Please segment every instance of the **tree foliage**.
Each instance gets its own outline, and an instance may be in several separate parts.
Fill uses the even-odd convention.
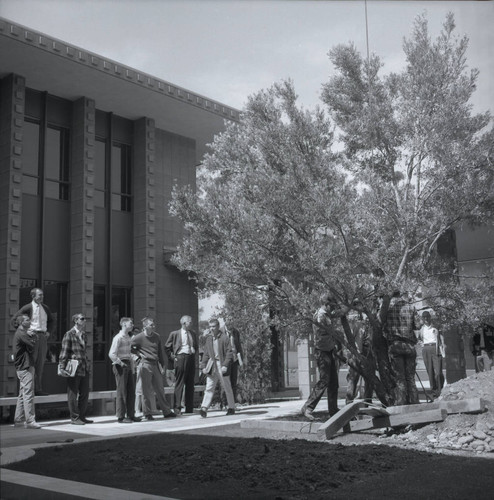
[[[351,362],[369,378],[373,378],[379,398],[387,404],[392,403],[393,378],[389,368],[382,318],[377,314],[376,299],[390,297],[394,290],[422,291],[429,303],[449,321],[464,320],[473,302],[477,316],[487,314],[491,279],[482,280],[474,287],[462,284],[450,261],[439,258],[437,242],[459,223],[481,224],[493,219],[493,136],[489,113],[473,114],[469,100],[475,88],[477,71],[466,72],[467,38],[455,38],[453,17],[448,15],[438,39],[431,41],[425,17],[417,18],[411,38],[403,42],[407,65],[400,74],[380,75],[383,64],[376,55],[365,61],[352,45],[334,47],[329,56],[337,72],[322,88],[322,101],[327,107],[330,119],[321,108],[309,111],[298,106],[292,82],[281,82],[250,97],[239,123],[229,123],[225,132],[217,136],[199,174],[197,195],[190,188],[175,189],[170,211],[185,223],[186,235],[174,260],[181,269],[193,271],[206,289],[216,289],[228,295],[256,289],[264,284],[269,291],[269,307],[278,312],[276,321],[307,332],[319,293],[331,291],[341,304],[367,316],[372,328],[373,350],[378,363],[379,378],[359,355],[346,317],[342,318],[339,340],[349,349]]]

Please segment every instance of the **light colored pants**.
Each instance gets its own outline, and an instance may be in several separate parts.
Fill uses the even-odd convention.
[[[159,369],[157,361],[151,362],[142,359],[141,366],[142,402],[142,411],[145,416],[152,414],[152,404],[153,392],[155,393],[160,409],[164,415],[171,413],[171,408],[166,399],[164,389],[163,378]]]
[[[31,367],[27,370],[20,370],[16,372],[20,383],[16,409],[14,419],[15,423],[23,423],[25,422],[29,424],[35,422],[34,390],[34,375],[35,371],[34,367]]]
[[[207,375],[206,386],[202,403],[200,407],[208,409],[212,402],[217,383],[219,380],[227,397],[228,408],[235,409],[235,402],[229,376],[223,376],[222,374],[220,361],[217,361],[215,366],[212,371],[212,373]]]

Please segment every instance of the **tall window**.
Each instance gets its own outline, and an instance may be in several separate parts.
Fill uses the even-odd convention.
[[[48,126],[46,132],[45,173],[45,197],[63,200],[69,200],[69,131],[63,128]]]
[[[23,144],[23,176],[22,189],[24,194],[39,195],[39,153],[40,127],[39,123],[31,120],[26,120],[24,124],[24,129],[23,133],[24,137]]]
[[[106,144],[104,139],[97,139],[95,144],[96,148],[95,161],[95,171],[94,186],[95,190],[94,195],[95,206],[100,207],[105,207],[106,175]]]
[[[94,361],[106,361],[113,336],[120,331],[120,318],[131,316],[131,288],[113,287],[111,297],[111,315],[108,319],[106,312],[106,292],[108,288],[103,285],[94,285],[93,335],[94,353]]]
[[[69,131],[63,127],[48,126],[45,135],[44,148],[40,141],[40,123],[34,120],[26,119],[24,125],[23,156],[23,192],[26,194],[39,195],[42,185],[39,177],[44,169],[44,196],[54,199],[69,200]],[[40,166],[40,161],[44,151],[44,160]]]
[[[126,145],[114,143],[112,148],[111,169],[111,183],[112,209],[127,212],[131,212],[131,187],[132,183],[131,172],[130,147]]]

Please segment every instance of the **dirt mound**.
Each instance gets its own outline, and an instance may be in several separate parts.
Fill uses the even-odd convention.
[[[460,400],[474,398],[481,398],[485,401],[487,411],[481,414],[461,414],[449,415],[443,422],[431,424],[417,429],[411,429],[403,433],[395,433],[387,436],[383,434],[383,440],[393,442],[385,444],[393,444],[425,451],[441,450],[466,451],[481,454],[494,453],[494,370],[476,374],[447,386],[443,390],[439,399],[445,401]]]

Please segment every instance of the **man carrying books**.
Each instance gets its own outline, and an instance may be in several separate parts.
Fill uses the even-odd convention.
[[[233,415],[235,412],[235,403],[229,376],[233,357],[231,345],[228,335],[221,331],[219,327],[219,321],[214,318],[209,320],[209,330],[210,334],[205,336],[204,354],[201,360],[200,367],[203,372],[207,377],[205,393],[201,405],[200,415],[204,418],[207,416],[207,412],[212,402],[216,385],[219,380],[226,395],[228,406],[227,415]]]
[[[63,336],[61,352],[59,358],[59,374],[67,378],[67,385],[68,405],[70,413],[71,423],[75,425],[81,425],[93,423],[93,421],[86,418],[86,414],[89,396],[89,360],[86,353],[87,343],[87,336],[85,332],[86,317],[81,313],[77,313],[72,318],[74,326]],[[77,368],[74,375],[71,374],[70,365],[76,364],[73,362],[77,361]]]

